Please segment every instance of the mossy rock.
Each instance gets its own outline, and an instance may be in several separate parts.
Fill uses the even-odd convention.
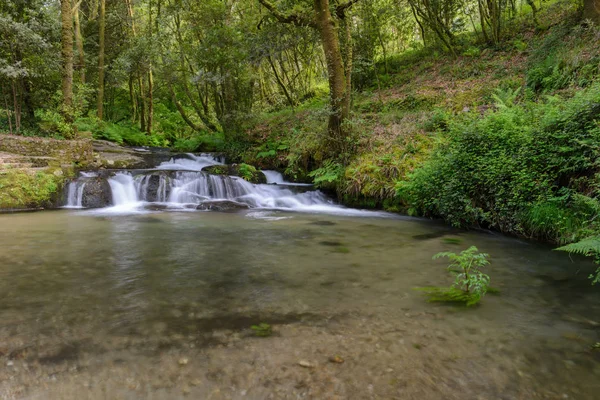
[[[267,182],[265,175],[259,170],[258,170],[252,165],[242,163],[240,164],[218,165],[210,166],[203,168],[203,172],[215,175],[221,175],[238,176],[249,182],[256,184],[266,184]]]
[[[61,170],[52,170],[15,169],[13,170],[4,170],[0,171],[0,210],[30,209],[47,208],[53,208],[57,206],[60,200],[61,189],[64,183],[65,175]]]

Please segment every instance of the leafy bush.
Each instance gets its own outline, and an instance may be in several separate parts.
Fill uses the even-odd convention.
[[[564,102],[552,97],[546,101],[521,107],[504,107],[495,112],[489,112],[482,118],[478,115],[473,115],[451,122],[447,133],[444,133],[431,159],[411,175],[409,179],[398,183],[398,196],[408,207],[411,213],[444,218],[455,226],[483,225],[514,233],[524,233],[523,217],[551,199],[566,195],[570,200],[576,192],[594,197],[598,194],[596,174],[600,166],[600,124],[596,121],[600,109],[600,84],[596,84]],[[574,202],[564,203],[572,208]]]
[[[36,119],[38,120],[38,126],[45,136],[58,137],[69,139],[74,138],[75,133],[72,126],[66,122],[62,114],[53,109],[37,109],[35,112]]]
[[[206,152],[212,152],[221,151],[223,147],[224,137],[221,132],[217,132],[211,133],[208,132],[204,133],[195,134],[188,138],[180,138],[175,141],[172,146],[176,151],[185,152],[195,152],[199,151]]]

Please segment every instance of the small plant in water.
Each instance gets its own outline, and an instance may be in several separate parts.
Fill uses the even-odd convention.
[[[252,325],[251,328],[254,332],[254,335],[260,337],[266,337],[271,336],[273,332],[272,329],[271,325],[270,325],[266,323],[261,323],[257,325]]]
[[[488,260],[489,255],[485,253],[480,253],[476,246],[472,246],[458,254],[451,252],[442,252],[435,255],[433,259],[447,257],[452,261],[447,268],[456,278],[452,286],[447,288],[439,287],[432,287],[416,288],[425,292],[430,302],[454,302],[463,303],[467,306],[476,305],[489,290],[490,277],[486,274],[482,273],[480,269],[490,264]]]

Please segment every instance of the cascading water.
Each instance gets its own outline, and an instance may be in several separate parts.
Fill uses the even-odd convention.
[[[135,183],[131,174],[124,172],[120,172],[108,180],[111,189],[113,204],[116,206],[120,206],[138,202],[140,201],[138,197]]]
[[[194,209],[204,203],[212,203],[220,201],[227,201],[239,203],[250,208],[263,209],[276,209],[323,212],[338,212],[343,209],[347,213],[352,211],[336,205],[320,191],[310,190],[309,185],[286,182],[281,174],[275,171],[264,171],[268,184],[253,184],[235,176],[212,175],[201,171],[206,166],[222,164],[224,160],[205,154],[198,156],[189,154],[179,158],[175,158],[163,163],[154,169],[111,172],[105,174],[110,190],[110,199],[115,210],[133,210],[146,207],[150,204],[158,204],[163,208],[172,208],[176,209],[189,208]],[[82,200],[86,195],[85,190],[86,180],[93,175],[83,174],[68,186],[67,207],[82,207]]]
[[[69,183],[67,190],[67,203],[64,208],[83,208],[83,196],[86,184],[88,183],[88,178],[92,178],[98,176],[94,173],[81,172],[79,179],[73,181]]]
[[[86,182],[84,181],[74,181],[69,184],[68,188],[67,201],[67,205],[64,207],[73,208],[83,208],[82,204],[83,194],[85,188]]]
[[[187,158],[172,158],[168,161],[162,163],[156,168],[162,170],[180,170],[199,171],[208,166],[215,165],[220,165],[224,163],[224,157],[220,156],[215,157],[215,156],[208,154],[202,154],[198,156],[190,153],[186,154]]]

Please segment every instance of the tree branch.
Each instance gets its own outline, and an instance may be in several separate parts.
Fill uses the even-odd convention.
[[[262,4],[279,22],[292,24],[298,26],[303,26],[316,27],[316,22],[313,20],[299,14],[286,14],[282,12],[269,0],[259,0],[260,4]]]

